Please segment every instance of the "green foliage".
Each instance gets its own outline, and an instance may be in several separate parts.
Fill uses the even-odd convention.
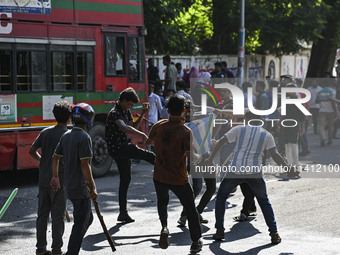
[[[168,0],[164,1],[154,0],[144,0],[145,24],[148,29],[146,40],[147,53],[152,53],[189,54],[203,53],[218,54],[237,54],[240,19],[240,0]],[[246,0],[246,15],[245,19],[246,33],[246,53],[263,53],[267,52],[278,55],[298,52],[305,43],[316,42],[324,38],[323,31],[330,24],[336,26],[336,35],[333,41],[339,44],[340,36],[339,15],[340,17],[340,0]]]

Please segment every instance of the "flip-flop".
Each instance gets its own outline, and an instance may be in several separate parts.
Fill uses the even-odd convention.
[[[248,221],[249,219],[249,218],[243,215],[238,216],[232,218],[235,219],[233,220],[240,222]]]

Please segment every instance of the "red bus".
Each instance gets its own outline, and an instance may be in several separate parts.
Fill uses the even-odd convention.
[[[133,87],[137,92],[141,100],[132,110],[134,115],[141,111],[141,104],[147,100],[147,91],[144,43],[145,30],[143,20],[142,0],[45,0],[36,2],[46,4],[49,9],[43,8],[40,15],[38,8],[26,11],[27,6],[15,7],[9,12],[0,13],[0,170],[5,170],[37,168],[38,163],[31,158],[28,153],[30,146],[41,130],[47,126],[56,124],[51,111],[53,104],[61,100],[67,100],[73,103],[84,102],[91,104],[96,112],[95,125],[89,132],[92,138],[94,155],[92,164],[94,175],[99,176],[105,174],[111,164],[112,160],[107,153],[107,148],[104,138],[104,126],[107,114],[118,99],[120,91],[128,87]],[[134,143],[141,144],[142,140],[136,137],[131,137]],[[141,129],[146,130],[146,122]],[[0,12],[5,9],[0,7]]]

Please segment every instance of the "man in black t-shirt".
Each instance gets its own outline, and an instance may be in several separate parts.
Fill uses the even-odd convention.
[[[145,144],[148,138],[146,134],[138,130],[145,115],[149,111],[150,107],[148,103],[144,103],[141,116],[134,122],[130,109],[137,103],[140,101],[134,89],[128,88],[120,93],[119,101],[116,105],[110,112],[107,118],[105,130],[105,137],[108,147],[109,154],[116,162],[120,176],[119,195],[119,201],[120,213],[117,220],[125,223],[134,222],[134,220],[127,214],[127,194],[131,178],[131,159],[142,159],[154,165],[155,156],[153,152],[142,149],[135,145],[128,142],[127,134],[132,134],[142,136]]]

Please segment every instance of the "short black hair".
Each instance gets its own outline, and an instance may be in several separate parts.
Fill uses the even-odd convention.
[[[139,102],[139,98],[136,92],[133,88],[130,87],[124,90],[120,93],[119,101],[121,101],[125,100],[130,102],[137,103]]]
[[[61,101],[57,103],[56,103],[53,108],[53,113],[55,118],[58,123],[65,123],[68,121],[72,111],[72,104],[66,101]]]
[[[166,93],[169,92],[175,93],[177,92],[173,89],[167,89]]]
[[[181,66],[183,65],[179,62],[178,61],[175,65],[176,69],[177,68],[180,66]]]
[[[167,55],[163,57],[163,61],[164,60],[170,63],[171,61],[171,57],[168,55]]]
[[[218,67],[222,67],[222,66],[221,62],[215,62],[214,66],[215,64],[215,67],[220,66]]]
[[[227,69],[227,62],[226,61],[222,61],[221,64],[221,65],[226,67]]]
[[[182,114],[183,110],[185,107],[185,99],[183,96],[179,95],[174,95],[170,97],[168,104],[167,104],[170,115],[175,116],[179,116]]]
[[[252,88],[252,84],[249,82],[245,82],[242,84],[242,88],[243,92],[247,92],[248,87],[249,88]]]
[[[261,86],[259,87],[265,88],[265,82],[263,81],[257,81],[256,84],[256,86]]]
[[[187,87],[187,85],[185,81],[184,80],[180,80],[176,82],[176,87],[183,88]]]

